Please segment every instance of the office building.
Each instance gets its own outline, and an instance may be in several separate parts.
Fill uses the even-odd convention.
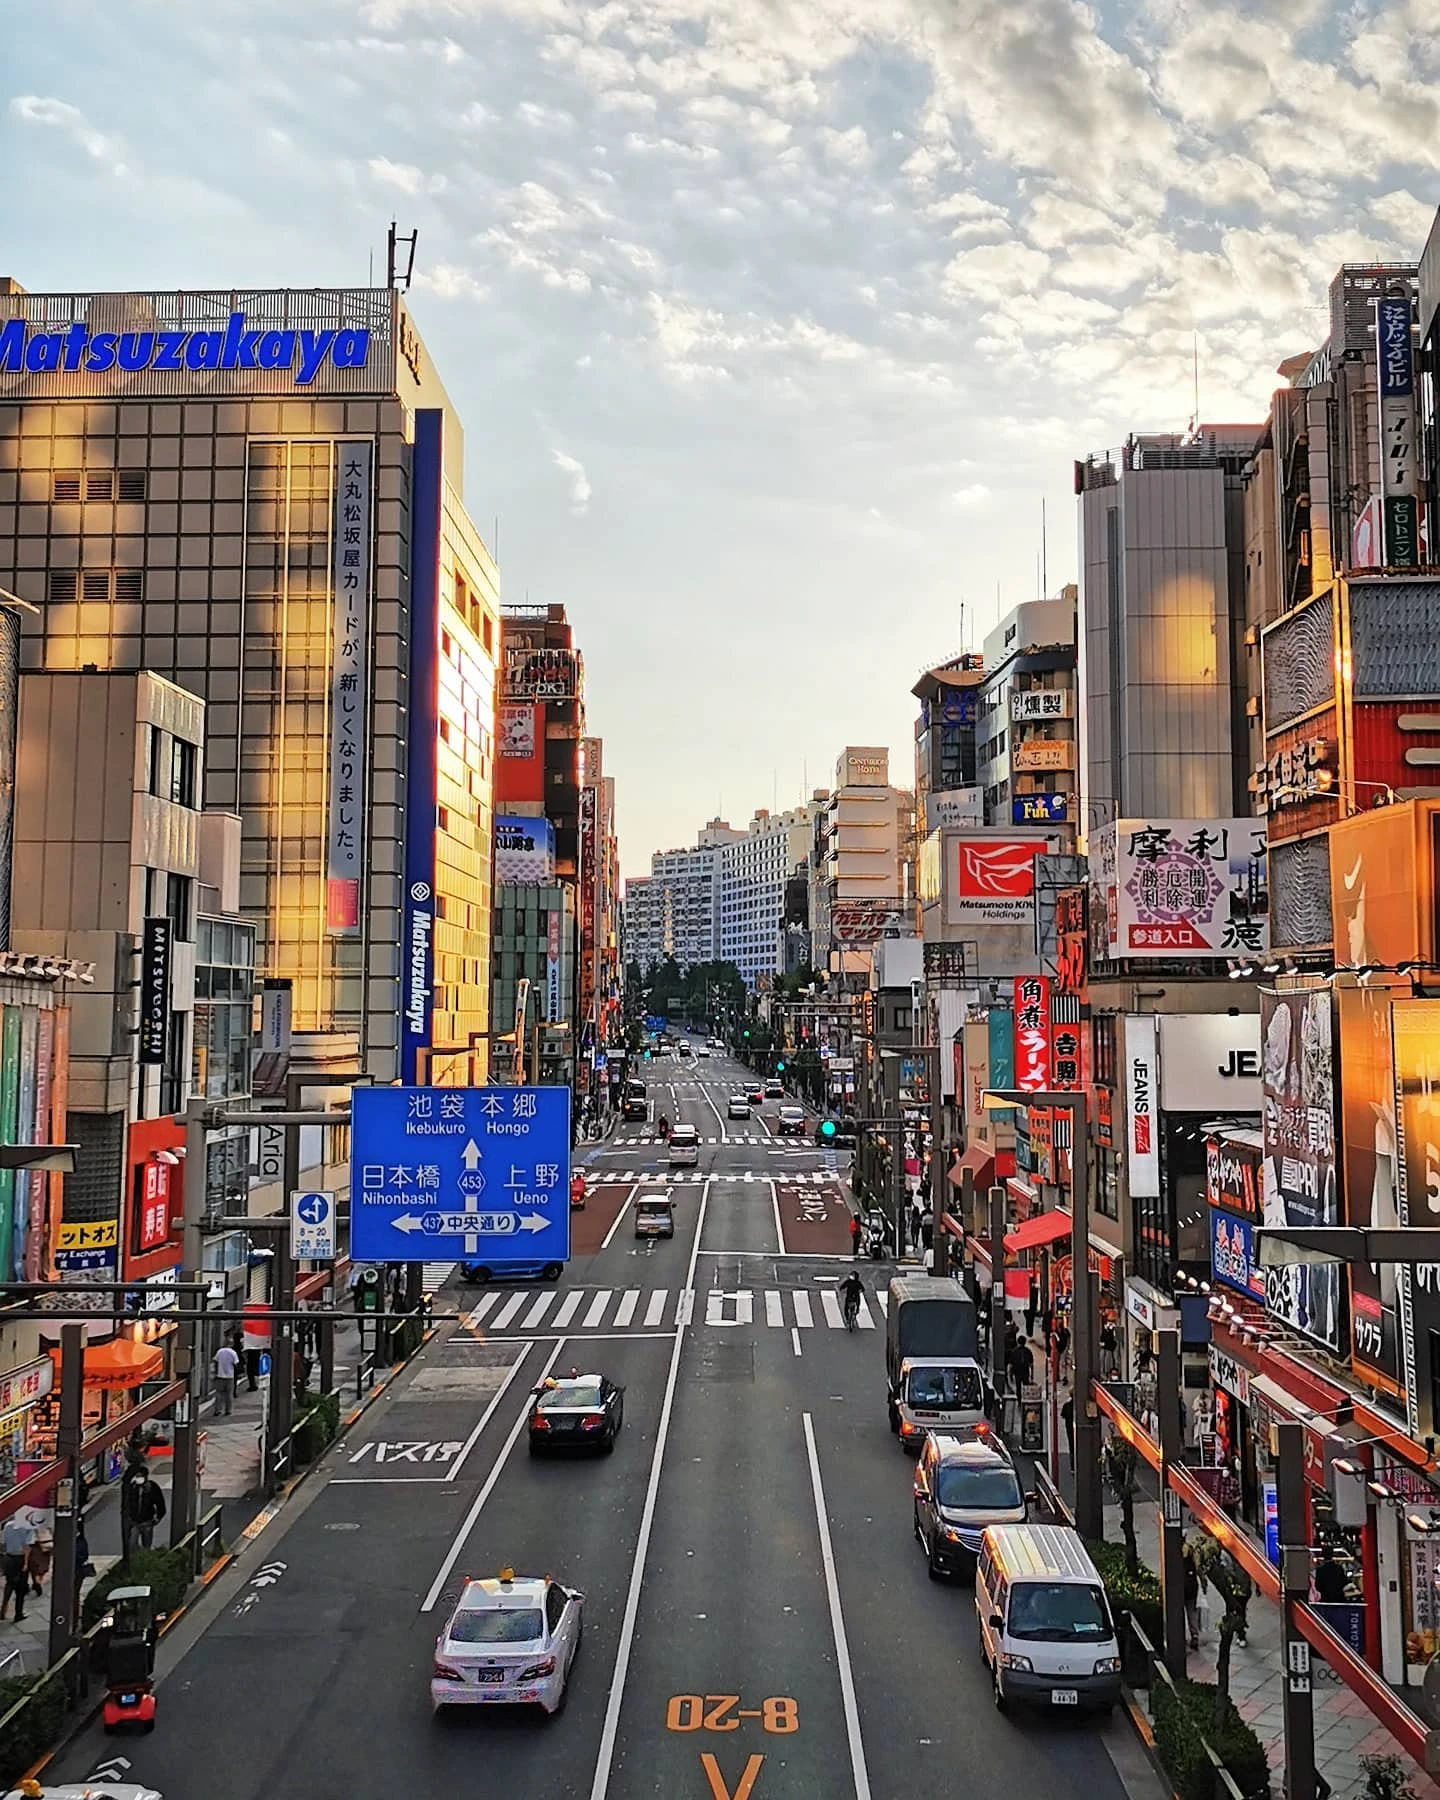
[[[1114,818],[1227,818],[1247,811],[1243,477],[1264,428],[1258,425],[1199,426],[1189,434],[1132,435],[1118,454],[1075,464],[1081,528],[1081,794],[1085,831]]]
[[[736,965],[748,988],[754,989],[761,975],[770,975],[785,967],[782,939],[787,883],[797,864],[805,860],[813,835],[813,806],[804,805],[773,816],[766,808],[757,811],[746,830],[720,848],[719,959]]]
[[[978,731],[977,777],[983,794],[984,822],[994,826],[1069,825],[1068,839],[1073,839],[1078,809],[1077,709],[1075,699],[1077,589],[1071,585],[1057,599],[1026,602],[1007,613],[984,641]]]
[[[498,592],[494,563],[462,507],[463,443],[458,421],[401,298],[389,289],[33,295],[0,281],[0,581],[38,609],[23,622],[23,668],[38,673],[153,670],[207,703],[203,804],[241,817],[240,907],[256,927],[259,970],[291,984],[294,1030],[345,1035],[376,1079],[456,1081],[484,1075],[489,1017],[490,884]]]
[[[883,747],[849,746],[837,758],[835,786],[816,807],[812,859],[812,965],[818,969],[861,972],[868,970],[868,947],[885,933],[909,924],[915,896],[915,793],[889,785],[889,751]]]

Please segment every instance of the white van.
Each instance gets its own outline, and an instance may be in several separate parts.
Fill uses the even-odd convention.
[[[1044,1525],[1006,1524],[989,1527],[983,1534],[975,1584],[981,1658],[991,1670],[995,1705],[1003,1712],[1012,1700],[1109,1712],[1120,1696],[1121,1660],[1115,1625],[1102,1582],[1074,1529]]]

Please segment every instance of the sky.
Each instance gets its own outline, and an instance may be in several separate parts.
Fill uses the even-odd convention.
[[[16,9],[0,82],[0,157],[7,172],[0,266],[30,290],[362,285],[383,262],[387,221],[420,231],[411,309],[466,428],[466,504],[499,557],[503,600],[565,603],[586,656],[590,729],[604,737],[628,875],[718,812],[735,823],[828,782],[845,743],[890,745],[894,780],[911,780],[915,679],[1041,589],[1042,500],[1049,590],[1076,575],[1072,462],[1141,430],[1184,430],[1195,406],[1212,422],[1262,418],[1278,361],[1324,340],[1326,287],[1341,261],[1416,260],[1440,200],[1440,8],[1431,0],[1024,0],[473,0],[131,0],[122,4]]]

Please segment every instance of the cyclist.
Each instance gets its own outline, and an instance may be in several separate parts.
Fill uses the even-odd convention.
[[[842,1298],[843,1314],[847,1330],[852,1330],[856,1327],[861,1300],[864,1294],[864,1284],[858,1272],[852,1270],[839,1285]]]
[[[662,1115],[657,1119],[657,1128],[659,1137],[663,1140],[668,1140],[670,1133],[670,1127],[668,1119]]]

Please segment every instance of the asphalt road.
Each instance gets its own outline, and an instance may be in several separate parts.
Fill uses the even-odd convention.
[[[638,1124],[586,1158],[593,1186],[564,1281],[445,1292],[460,1312],[162,1646],[157,1730],[129,1740],[88,1732],[46,1775],[79,1781],[117,1754],[169,1800],[379,1800],[388,1795],[553,1800],[861,1800],[961,1791],[1052,1800],[1160,1800],[1123,1723],[997,1716],[978,1657],[970,1589],[932,1584],[911,1534],[910,1470],[887,1428],[883,1400],[883,1318],[873,1301],[857,1333],[839,1330],[833,1287],[849,1266],[847,1210],[829,1158],[812,1144],[776,1144],[766,1123],[724,1120],[733,1064],[659,1065],[662,1111],[702,1129],[700,1180],[664,1181],[663,1148]],[[427,1688],[433,1643],[462,1579],[509,1563],[522,1573],[552,1573],[586,1591],[585,1634],[566,1712],[552,1721],[500,1712],[432,1720]],[[529,1390],[549,1368],[601,1368],[626,1386],[626,1421],[615,1456],[594,1462],[531,1460],[521,1430]],[[629,1220],[632,1195],[669,1186],[676,1196],[676,1239],[637,1245]],[[889,1269],[866,1265],[873,1290]]]

